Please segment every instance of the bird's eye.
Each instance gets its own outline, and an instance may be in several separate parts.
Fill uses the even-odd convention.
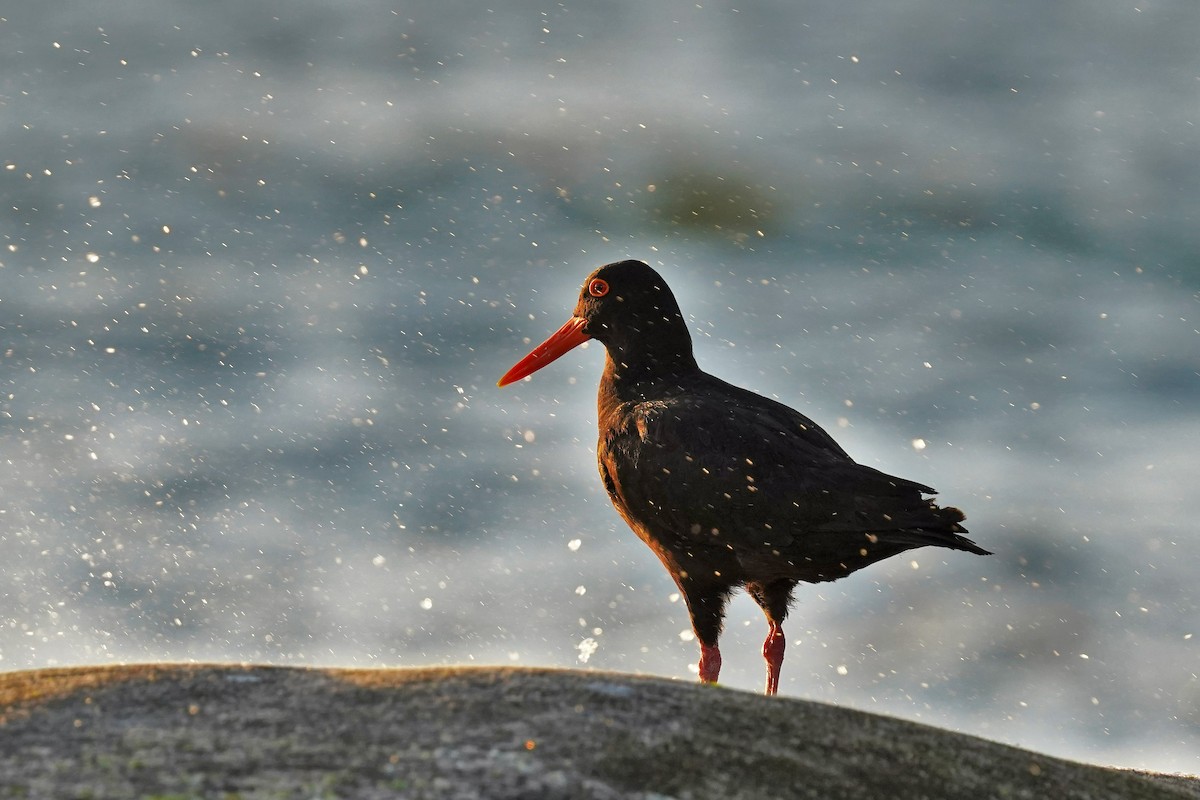
[[[608,282],[602,279],[596,278],[591,281],[588,286],[588,293],[594,297],[603,297],[608,293],[610,288]]]

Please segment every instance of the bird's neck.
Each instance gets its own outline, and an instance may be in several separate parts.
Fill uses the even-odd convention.
[[[692,351],[690,336],[684,327],[681,331],[662,332],[660,336],[643,336],[627,347],[619,341],[606,343],[606,360],[600,388],[602,405],[607,400],[612,404],[645,400],[672,393],[672,387],[679,387],[690,377],[700,371]]]

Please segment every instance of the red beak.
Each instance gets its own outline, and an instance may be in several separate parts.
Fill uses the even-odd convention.
[[[552,362],[583,342],[588,341],[591,337],[581,331],[587,321],[579,317],[572,317],[568,322],[516,364],[499,379],[497,386],[502,387],[522,379]]]

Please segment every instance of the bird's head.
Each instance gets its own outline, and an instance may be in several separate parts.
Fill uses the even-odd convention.
[[[589,339],[596,339],[605,345],[611,358],[622,363],[650,360],[676,361],[683,357],[692,363],[690,337],[675,297],[661,276],[643,261],[628,260],[604,265],[585,278],[573,315],[566,324],[510,369],[497,384],[504,386],[530,375]],[[678,357],[653,354],[678,352]]]

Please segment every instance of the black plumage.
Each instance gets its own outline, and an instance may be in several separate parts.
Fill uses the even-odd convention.
[[[726,603],[732,591],[743,586],[765,612],[770,630],[762,650],[768,666],[767,693],[776,693],[784,646],[782,627],[797,583],[835,580],[875,562],[913,548],[932,545],[987,555],[964,535],[962,511],[927,500],[932,488],[855,463],[830,435],[798,411],[702,372],[694,358],[690,334],[673,294],[659,274],[641,261],[624,261],[600,267],[585,280],[572,320],[503,376],[500,386],[527,376],[590,337],[602,342],[608,352],[598,394],[598,469],[615,508],[670,572],[686,601],[701,650],[700,678],[715,682],[721,665],[718,643]]]

